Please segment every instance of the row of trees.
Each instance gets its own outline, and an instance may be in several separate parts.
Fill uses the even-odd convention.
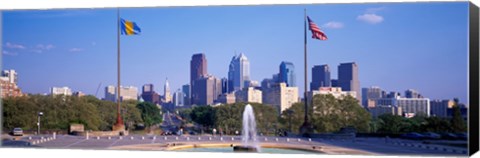
[[[247,103],[236,103],[232,104],[221,105],[215,107],[207,106],[197,106],[190,110],[187,109],[179,112],[180,115],[187,119],[197,123],[201,125],[206,129],[210,129],[215,128],[222,132],[226,134],[235,134],[235,130],[241,132],[242,128],[242,124],[243,112],[245,107]],[[251,104],[254,110],[255,117],[257,124],[257,131],[261,133],[268,134],[273,134],[278,127],[279,126],[278,122],[277,111],[274,107],[267,105],[256,103],[248,103]]]
[[[70,124],[75,123],[83,124],[87,130],[111,130],[113,125],[116,121],[116,114],[117,108],[115,102],[100,100],[93,96],[85,96],[81,97],[71,96],[55,96],[33,95],[20,97],[11,97],[3,98],[2,102],[3,110],[3,127],[8,130],[17,127],[25,128],[23,130],[33,130],[37,128],[37,112],[43,112],[44,114],[41,119],[42,128],[52,130],[67,130]],[[126,101],[121,103],[122,115],[127,127],[130,128],[137,124],[144,124],[147,126],[161,122],[160,109],[154,105],[149,103],[139,103],[135,101]]]
[[[365,133],[378,133],[397,134],[411,132],[466,132],[466,125],[461,116],[459,107],[455,106],[453,118],[426,117],[425,115],[419,114],[412,118],[406,118],[401,116],[387,115],[383,115],[377,118],[373,119],[368,111],[359,104],[358,100],[350,96],[346,96],[341,99],[337,99],[332,95],[315,95],[312,100],[308,115],[316,133],[326,133],[337,132],[343,127],[354,127],[358,132]],[[241,131],[242,125],[242,115],[244,108],[247,103],[236,103],[213,107],[209,106],[200,106],[179,111],[179,113],[187,122],[192,121],[197,123],[208,129],[214,128],[221,129],[228,134],[233,134],[236,130]],[[297,133],[299,132],[299,127],[304,123],[304,105],[301,101],[293,105],[278,116],[277,109],[269,105],[254,103],[250,103],[253,107],[257,122],[258,131],[265,134],[272,134],[273,131],[280,129]]]
[[[455,133],[466,132],[467,128],[466,124],[461,115],[460,110],[458,106],[454,106],[454,113],[452,118],[430,117],[425,116],[427,115],[421,114],[417,115],[411,118],[407,118],[400,116],[395,115],[387,114],[380,116],[376,119],[371,122],[371,128],[370,132],[375,133],[381,133],[396,134],[412,132],[436,132],[440,133],[445,132],[451,132]]]

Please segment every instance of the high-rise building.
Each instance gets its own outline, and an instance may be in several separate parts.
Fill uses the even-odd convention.
[[[279,82],[285,82],[287,87],[295,87],[296,85],[296,79],[295,68],[293,64],[294,63],[288,62],[283,61],[280,65],[279,68]]]
[[[165,103],[171,103],[172,101],[172,96],[170,90],[169,82],[168,81],[168,77],[165,81],[164,87],[164,91],[163,100],[161,100]]]
[[[308,93],[309,94],[308,97],[309,99],[307,100],[312,100],[313,96],[317,95],[318,94],[322,94],[326,95],[330,94],[334,96],[335,98],[340,99],[341,99],[347,96],[352,96],[350,97],[356,98],[356,92],[354,91],[344,91],[339,87],[321,87],[317,90],[313,90]]]
[[[190,89],[192,93],[191,94],[191,99],[190,103],[194,103],[194,96],[193,92],[199,91],[197,90],[197,86],[195,85],[195,81],[207,75],[207,60],[205,54],[201,53],[199,54],[194,54],[190,62]]]
[[[321,87],[329,87],[333,86],[331,84],[330,70],[328,65],[317,65],[312,68],[312,80],[310,84],[310,90],[317,90]]]
[[[262,103],[262,91],[254,88],[255,87],[247,87],[249,88],[245,88],[239,91],[236,91],[235,94],[236,102],[255,103]]]
[[[16,71],[12,69],[8,70],[6,70],[2,71],[2,77],[8,78],[6,80],[10,81],[9,82],[17,85],[18,84],[18,80],[17,76],[18,78]]]
[[[227,90],[229,89],[228,84],[229,86],[228,82],[228,79],[227,78],[223,78],[221,79],[222,89],[222,94],[230,92]]]
[[[375,104],[376,100],[384,97],[383,95],[383,91],[381,88],[374,86],[367,88],[362,88],[362,105],[366,108],[371,108],[375,107]]]
[[[231,104],[236,102],[236,98],[234,93],[223,93],[217,98],[217,102],[219,103],[226,104]]]
[[[336,79],[331,79],[331,86],[334,87],[340,87],[338,83],[338,80]]]
[[[340,87],[345,91],[355,91],[358,99],[361,100],[361,93],[359,80],[358,75],[358,67],[356,63],[354,62],[350,62],[352,63],[341,63],[338,67],[338,87]]]
[[[446,118],[447,116],[448,118],[447,112],[449,108],[449,107],[453,107],[454,103],[454,101],[452,100],[432,100],[431,102],[430,100],[431,112],[431,116],[442,117]]]
[[[214,102],[218,97],[221,93],[222,87],[220,79],[215,78],[214,76],[208,75],[202,78],[195,80],[194,84],[197,88],[192,90],[192,104],[201,105],[210,105],[214,103]]]
[[[190,95],[191,97],[190,92],[190,85],[188,84],[186,84],[182,86],[182,91],[184,94],[184,105],[190,105],[191,98]]]
[[[413,89],[409,89],[405,91],[405,97],[408,98],[423,98],[423,96],[417,91]]]
[[[4,70],[1,75],[0,80],[1,90],[0,88],[1,96],[2,98],[9,97],[13,97],[22,96],[23,94],[17,84],[18,79],[15,70]]]
[[[268,104],[273,106],[277,108],[279,114],[290,107],[295,103],[299,101],[298,92],[298,87],[288,87],[287,88],[286,83],[281,82],[283,83],[278,83],[267,89],[262,90],[262,95],[263,93],[262,99],[264,104]]]
[[[176,107],[180,107],[184,106],[184,96],[185,98],[184,94],[181,89],[179,89],[174,93],[173,98],[173,103]]]
[[[372,117],[375,118],[382,115],[386,114],[397,115],[401,116],[402,114],[402,108],[400,107],[389,105],[380,105],[378,106],[377,106],[369,108],[368,109],[371,114]]]
[[[149,102],[155,104],[159,104],[160,102],[160,95],[156,92],[155,92],[153,84],[145,84],[144,86],[143,84],[141,97],[145,102]]]
[[[138,98],[138,88],[133,86],[120,86],[120,99],[121,101],[130,100],[137,100]],[[110,85],[105,88],[105,96],[104,100],[106,100],[116,102],[116,87]]]
[[[401,107],[403,115],[406,117],[412,117],[419,114],[423,114],[427,116],[430,116],[430,99],[426,98],[403,98],[398,96],[394,98],[385,98],[377,99],[376,104],[376,106],[383,105],[390,105],[398,107]]]
[[[260,87],[259,82],[254,80],[246,80],[244,83],[244,88],[252,87],[256,88],[254,87]]]
[[[250,80],[250,65],[248,60],[246,56],[242,53],[240,55],[236,56],[233,57],[230,63],[229,68],[228,76],[229,84],[228,82],[229,86],[228,92],[232,92],[234,91],[243,89],[245,87],[244,85],[245,81]]]
[[[72,94],[72,90],[68,87],[52,87],[50,92],[52,92],[49,94],[54,95],[60,95],[71,96]]]

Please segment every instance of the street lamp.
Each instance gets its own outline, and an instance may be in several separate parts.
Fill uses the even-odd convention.
[[[38,120],[37,124],[38,128],[37,130],[37,134],[40,135],[40,122],[41,116],[45,115],[42,113],[44,112],[39,112],[38,115]]]

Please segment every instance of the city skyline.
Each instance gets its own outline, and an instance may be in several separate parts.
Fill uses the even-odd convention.
[[[164,79],[168,77],[174,90],[190,82],[189,62],[192,54],[205,53],[208,62],[208,72],[218,78],[227,77],[230,58],[237,53],[245,53],[249,58],[251,80],[261,81],[278,72],[278,65],[283,61],[290,61],[295,65],[299,94],[303,92],[303,20],[303,7],[307,8],[307,13],[322,29],[330,38],[326,41],[316,41],[309,38],[308,85],[311,81],[311,68],[315,65],[330,64],[331,76],[337,76],[337,67],[340,63],[353,62],[358,63],[360,87],[379,86],[386,90],[402,92],[408,89],[416,89],[426,97],[434,99],[450,99],[457,96],[463,102],[467,102],[467,19],[461,11],[468,12],[466,3],[443,3],[436,6],[419,4],[359,4],[270,6],[204,7],[121,9],[122,18],[134,21],[142,28],[142,34],[137,37],[122,37],[122,85],[141,87],[145,84],[152,83],[158,87],[163,84]],[[116,84],[115,46],[115,9],[96,9],[91,10],[17,11],[4,11],[4,40],[3,63],[4,69],[16,69],[19,76],[19,85],[25,93],[46,93],[52,86],[68,86],[77,91],[94,94],[100,82],[102,87]],[[101,29],[88,29],[89,35],[78,35],[84,31],[82,22],[90,20],[92,17]],[[63,27],[72,29],[47,30],[48,33],[35,33],[36,29],[28,30],[32,23],[39,29],[49,27]],[[213,24],[199,24],[210,17],[218,21]],[[425,13],[422,17],[408,17],[418,12]],[[66,36],[65,41],[56,41],[55,38]],[[170,12],[176,12],[177,16],[166,16]],[[199,25],[194,28],[186,27],[192,24]],[[215,16],[220,11],[226,14]],[[163,22],[152,22],[158,18]],[[403,12],[408,7],[410,13]],[[447,7],[453,14],[446,12]],[[346,10],[352,10],[346,13],[340,13]],[[258,39],[256,43],[250,40]],[[173,29],[174,33],[167,33]],[[440,20],[433,17],[442,17]]]

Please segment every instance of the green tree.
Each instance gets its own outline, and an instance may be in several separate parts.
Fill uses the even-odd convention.
[[[380,128],[377,130],[381,133],[387,133],[396,134],[401,133],[404,128],[408,125],[405,120],[407,118],[405,118],[401,116],[388,114],[385,114],[378,117],[380,120]]]
[[[145,124],[146,127],[150,127],[155,124],[161,123],[162,119],[162,117],[160,113],[160,109],[155,105],[151,103],[147,102],[141,102],[143,103],[138,103],[136,107],[140,110],[142,119]]]
[[[453,106],[453,115],[451,121],[452,128],[453,132],[465,132],[467,130],[464,119],[463,118],[461,114],[461,110],[458,104],[458,100],[455,100],[455,102]]]
[[[213,127],[213,126],[215,123],[215,110],[210,106],[197,106],[193,108],[191,113],[190,116],[192,120],[193,121],[203,126],[204,128],[208,128]],[[202,130],[204,130],[203,127]]]

